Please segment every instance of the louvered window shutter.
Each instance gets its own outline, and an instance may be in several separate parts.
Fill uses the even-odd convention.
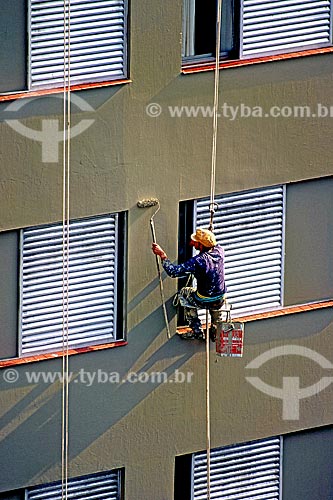
[[[222,500],[280,500],[282,492],[280,487],[281,477],[281,438],[269,438],[258,441],[211,450],[210,477],[211,498]],[[193,454],[192,465],[192,500],[207,500],[207,457],[206,452]]]
[[[117,291],[116,285],[118,244],[117,237],[118,215],[112,215],[74,221],[70,222],[69,283],[69,346],[73,347],[114,341],[116,337],[116,313]],[[26,229],[22,231],[21,258],[21,354],[29,354],[53,350],[61,350],[63,345],[63,237],[62,224],[57,224]]]
[[[241,52],[240,56],[244,58],[276,53],[282,53],[332,45],[331,18],[332,0],[243,0],[241,12]]]
[[[70,78],[72,84],[120,79],[126,76],[126,38],[127,0],[71,0],[70,5]],[[64,81],[64,0],[30,0],[30,44],[29,71],[30,89],[62,86]],[[68,66],[68,59],[66,59],[66,69]]]
[[[99,474],[71,479],[68,480],[68,497],[72,500],[120,500],[121,478],[121,471],[117,470]],[[62,487],[61,480],[57,482],[30,488],[26,490],[26,500],[58,500],[62,498]]]
[[[284,239],[284,186],[279,186],[220,196],[217,196],[215,200],[219,206],[214,218],[214,230],[217,240],[225,249],[225,277],[228,290],[227,297],[233,308],[233,315],[251,312],[260,309],[266,309],[282,305],[282,290]],[[210,215],[209,208],[209,199],[202,199],[195,202],[195,226],[208,228]]]

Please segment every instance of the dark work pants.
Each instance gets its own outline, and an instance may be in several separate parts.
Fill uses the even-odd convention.
[[[222,321],[222,307],[224,303],[225,297],[222,298],[214,302],[207,302],[199,300],[196,294],[196,289],[192,287],[183,287],[179,293],[179,302],[184,308],[185,318],[191,328],[193,332],[198,333],[202,332],[202,327],[200,319],[198,316],[198,309],[208,309],[210,314],[211,320],[211,325],[214,327],[218,321]]]

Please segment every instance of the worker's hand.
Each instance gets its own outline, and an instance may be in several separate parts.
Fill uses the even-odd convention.
[[[167,259],[167,255],[161,247],[156,243],[152,243],[152,250],[154,254],[160,256],[161,259],[163,260]]]

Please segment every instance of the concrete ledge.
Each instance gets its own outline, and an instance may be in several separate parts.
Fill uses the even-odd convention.
[[[46,95],[58,94],[64,92],[64,87],[57,87],[55,88],[32,90],[25,90],[17,92],[13,92],[3,93],[0,94],[0,102],[11,101],[19,99],[40,97]],[[73,91],[77,91],[81,90],[99,88],[125,84],[133,82],[129,79],[119,79],[121,80],[116,80],[101,82],[97,82],[82,84],[71,85],[70,90]]]
[[[36,362],[48,359],[52,359],[64,357],[67,355],[67,352],[55,352],[40,354],[33,355],[20,358],[14,358],[0,361],[0,368],[11,366],[19,365],[29,363]],[[68,356],[89,352],[108,349],[123,346],[129,343],[126,341],[119,341],[106,344],[94,345],[80,348],[72,349],[68,350]]]
[[[305,312],[332,307],[333,307],[333,300],[327,300],[325,301],[317,302],[299,305],[285,307],[261,313],[250,315],[233,318],[232,317],[232,321],[240,321],[245,323],[249,322],[278,317]],[[177,328],[177,332],[181,334],[191,330],[185,326]],[[206,327],[206,325],[203,326]]]
[[[232,321],[240,321],[246,323],[248,322],[279,317],[286,315],[294,314],[316,310],[333,307],[333,299],[324,301],[306,304],[292,306],[256,314],[234,318],[232,318]],[[0,361],[0,368],[19,365],[29,363],[42,361],[48,359],[60,358],[67,355],[60,350],[61,352],[56,352],[40,354],[18,358],[14,358]],[[69,349],[68,354],[70,356],[78,354],[124,346],[129,343],[126,341],[120,341],[106,344],[96,345],[73,349]],[[181,334],[191,330],[185,326],[177,328],[177,333]]]
[[[323,48],[313,49],[274,55],[257,57],[246,59],[224,60],[220,60],[219,69],[225,69],[235,67],[239,67],[283,60],[293,59],[310,56],[333,53],[333,47],[325,47]],[[186,64],[185,62],[182,68],[182,74],[191,74],[195,73],[215,70],[215,62],[202,62],[199,61]]]

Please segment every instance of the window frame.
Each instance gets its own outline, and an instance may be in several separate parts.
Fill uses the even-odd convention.
[[[284,307],[284,280],[285,258],[286,211],[286,202],[287,200],[285,183],[273,186],[267,186],[259,188],[216,195],[216,201],[232,199],[233,196],[247,197],[250,199],[258,193],[262,195],[267,204],[269,200],[265,198],[265,191],[268,193],[275,190],[281,193],[281,226],[279,230],[281,231],[281,247],[279,288],[280,290],[280,303],[276,305],[264,303],[260,304],[256,307],[251,304],[247,308],[241,307],[237,307],[237,303],[233,306],[232,313],[233,316],[251,316],[263,312],[278,310]],[[191,233],[193,232],[195,227],[201,226],[208,227],[208,220],[210,215],[208,209],[209,199],[206,197],[190,200],[180,203],[179,210],[180,215],[179,222],[179,248],[178,261],[183,262],[197,253],[188,245]],[[207,221],[206,225],[198,222],[197,213],[197,201],[207,205],[207,211],[205,211]],[[180,310],[178,318],[178,324],[184,324],[184,318]],[[226,283],[229,293],[231,292],[230,285],[228,289],[228,271],[226,266],[226,276],[225,274]],[[186,279],[179,280],[179,288],[186,285]],[[225,247],[226,259],[228,259],[228,251]],[[229,298],[228,302],[232,304],[233,300]],[[201,319],[205,317],[200,313]],[[241,261],[241,253],[239,259]]]
[[[54,86],[52,83],[46,84],[41,84],[32,85],[32,75],[31,66],[33,62],[32,59],[32,3],[31,5],[32,0],[28,0],[27,27],[28,34],[27,53],[28,60],[27,69],[27,77],[26,82],[27,90],[30,91],[58,88],[60,84],[57,82]],[[82,85],[107,81],[116,81],[126,79],[128,72],[128,15],[129,11],[128,6],[129,0],[119,0],[123,2],[124,8],[124,20],[123,43],[123,55],[122,64],[123,74],[113,78],[108,77],[100,78],[96,80],[92,79],[77,82],[77,85]],[[94,54],[92,54],[90,60],[94,62]],[[63,39],[63,34],[60,34],[59,39]],[[66,16],[64,12],[62,16]]]
[[[236,4],[237,4],[237,8],[233,11],[232,30],[231,37],[233,42],[233,46],[229,53],[226,51],[220,51],[220,59],[224,61],[229,61],[237,58],[236,56],[239,50],[239,42],[240,10],[238,4],[241,0],[228,0]],[[200,63],[214,63],[215,59],[215,48],[212,54],[196,54],[187,56],[182,54],[182,64],[183,66],[199,64]],[[183,0],[183,9],[182,13],[183,23],[183,30],[182,35],[185,40],[189,37],[193,35],[193,47],[195,44],[195,34],[191,35],[186,33],[186,22],[184,22],[184,2],[187,0]],[[223,28],[223,17],[221,21]],[[222,10],[224,6],[222,2]],[[182,45],[182,53],[183,51],[183,43]]]
[[[214,474],[214,469],[219,467],[218,458],[225,464],[227,464],[228,458],[228,452],[240,450],[240,457],[242,450],[249,452],[253,448],[258,450],[258,456],[260,461],[260,451],[267,447],[268,453],[270,448],[272,449],[271,457],[266,458],[271,459],[272,469],[278,467],[279,478],[275,481],[278,488],[277,496],[276,500],[282,500],[284,443],[284,437],[281,435],[264,438],[217,447],[210,450],[211,472],[211,489],[213,486],[214,479],[218,481],[217,474]],[[200,482],[203,488],[207,488],[207,465],[205,465],[207,461],[207,450],[202,450],[186,455],[180,455],[175,457],[174,491],[175,491],[174,500],[195,500],[194,482],[195,476],[195,461],[196,457],[201,457],[201,473]],[[278,457],[274,460],[274,449],[278,451]],[[222,484],[220,490],[214,489],[215,493],[221,493]],[[202,498],[205,492],[201,491],[200,498]],[[256,462],[252,458],[252,464]],[[233,472],[237,474],[237,469]]]
[[[114,286],[116,291],[116,295],[114,303],[115,324],[115,334],[113,339],[81,342],[79,345],[71,345],[69,338],[69,349],[83,349],[95,346],[113,345],[119,343],[123,345],[126,340],[127,334],[127,316],[126,312],[127,304],[127,230],[128,226],[127,221],[127,212],[123,211],[102,215],[97,215],[88,217],[71,219],[70,222],[93,221],[108,215],[113,215],[117,216],[116,228],[115,230],[117,250],[116,251],[116,259],[114,273]],[[45,349],[41,348],[30,352],[22,352],[22,285],[23,263],[22,253],[23,251],[23,234],[25,229],[31,229],[61,227],[62,223],[52,223],[50,224],[34,226],[20,230],[19,255],[18,299],[18,329],[17,336],[18,342],[17,353],[18,359],[42,355],[56,353],[61,350],[55,348]]]
[[[117,468],[119,469],[114,469],[103,472],[97,472],[92,474],[88,474],[80,476],[76,476],[68,479],[67,485],[68,491],[70,494],[71,484],[78,482],[97,479],[113,475],[113,474],[117,476],[115,480],[117,481],[117,490],[114,498],[118,500],[124,500],[124,484],[125,468]],[[29,493],[36,491],[40,490],[44,488],[56,488],[61,489],[62,482],[63,481],[59,480],[48,483],[42,483],[41,485],[25,488],[24,493],[24,500],[31,500]],[[32,497],[39,500],[43,500],[43,497],[39,496],[37,497]],[[84,495],[84,492],[79,491],[80,499],[83,492]],[[47,498],[50,498],[48,493]],[[54,494],[57,495],[56,491]]]
[[[220,53],[220,68],[224,67],[241,66],[256,63],[267,62],[271,60],[278,60],[316,54],[317,53],[328,53],[333,52],[333,1],[329,0],[330,2],[329,24],[330,28],[330,40],[326,43],[307,45],[300,45],[299,48],[271,50],[268,50],[263,53],[254,54],[243,56],[243,18],[244,0],[235,0],[234,7],[236,9],[234,13],[233,26],[234,47],[231,51],[229,56],[225,57],[223,52]],[[191,73],[191,68],[197,68],[197,71],[201,71],[206,68],[210,70],[215,68],[215,53],[208,57],[204,54],[196,54],[192,56],[183,56],[183,49],[181,56],[183,73]],[[182,7],[182,15],[184,19],[184,13],[185,5],[183,0]],[[182,37],[188,36],[185,32]],[[186,22],[182,24],[186,27]]]
[[[27,0],[27,5],[25,11],[25,24],[24,29],[26,33],[26,46],[24,64],[25,62],[25,84],[20,87],[2,91],[0,93],[0,102],[4,101],[8,101],[25,97],[31,97],[56,93],[63,92],[63,85],[58,83],[45,86],[31,86],[31,45],[30,41],[31,27],[30,19],[31,5],[30,0]],[[129,50],[130,38],[129,34],[130,24],[130,0],[124,0],[124,27],[123,50],[123,58],[122,62],[123,68],[123,76],[107,77],[96,80],[90,79],[77,83],[72,81],[70,86],[71,90],[79,90],[109,86],[118,85],[131,82],[129,76]]]
[[[240,448],[250,448],[253,446],[261,446],[265,447],[266,445],[269,447],[274,445],[278,446],[279,454],[279,468],[278,489],[278,495],[276,500],[282,500],[282,476],[283,446],[283,436],[278,436],[276,437],[272,437],[260,439],[232,445],[224,446],[220,448],[216,448],[211,450],[211,476],[213,471],[212,454],[220,452],[222,456],[222,454],[227,451],[231,451]],[[194,487],[195,464],[195,460],[196,456],[200,455],[204,455],[205,452],[201,452],[192,454],[191,494],[191,500],[195,500]]]

